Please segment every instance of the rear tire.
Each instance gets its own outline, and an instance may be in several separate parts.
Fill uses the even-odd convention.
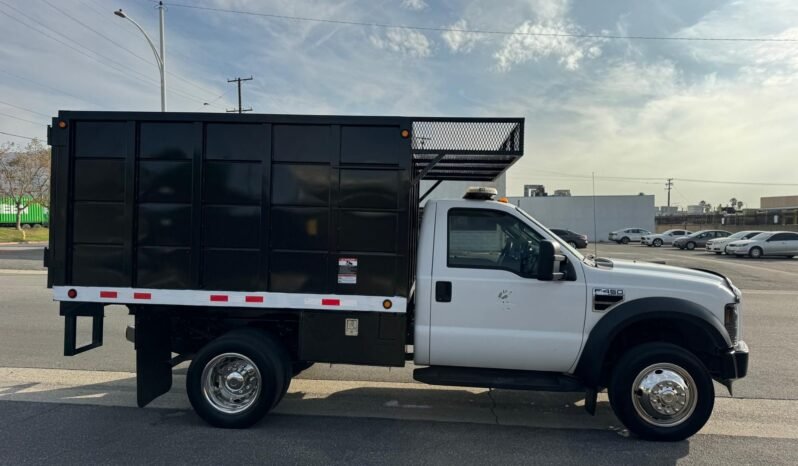
[[[611,405],[616,415],[630,431],[647,440],[679,441],[690,437],[703,427],[713,411],[715,394],[711,376],[701,361],[694,355],[681,347],[667,343],[648,343],[629,349],[618,361],[613,372],[609,386],[609,397]]]
[[[750,249],[749,253],[749,257],[756,259],[761,258],[763,254],[763,252],[761,248],[757,247],[754,247]]]
[[[192,407],[201,418],[213,426],[225,428],[246,428],[256,423],[278,403],[287,390],[291,377],[291,368],[288,355],[281,343],[265,332],[250,327],[231,331],[207,344],[199,351],[189,367],[186,380],[186,389]]]
[[[623,237],[620,242],[623,244],[628,244],[630,241],[631,240],[627,237]]]

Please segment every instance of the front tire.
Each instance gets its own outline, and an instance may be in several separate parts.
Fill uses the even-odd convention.
[[[689,242],[686,244],[686,248],[691,251],[695,249],[696,245],[694,242]]]
[[[661,247],[663,244],[663,240],[658,238],[654,240],[653,245],[656,247]]]
[[[609,397],[611,405],[616,415],[630,431],[647,440],[679,441],[688,438],[700,430],[708,420],[713,410],[715,393],[712,378],[703,364],[696,356],[681,347],[667,343],[648,343],[629,349],[616,364],[609,386]]]
[[[750,249],[749,254],[750,258],[758,259],[762,257],[763,253],[762,249],[758,247],[754,247]]]
[[[577,247],[576,243],[573,241],[569,241],[568,243],[572,248],[576,249]]]
[[[620,242],[623,244],[628,244],[630,241],[631,240],[627,237],[623,237]]]
[[[232,331],[210,342],[199,351],[189,367],[186,380],[186,389],[192,407],[201,418],[213,426],[225,428],[246,428],[256,423],[281,400],[291,380],[291,368],[287,353],[279,342],[265,332],[249,328]]]

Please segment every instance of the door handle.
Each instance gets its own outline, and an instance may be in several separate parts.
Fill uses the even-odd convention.
[[[452,283],[448,281],[437,281],[435,288],[435,300],[438,302],[451,302],[452,292]]]

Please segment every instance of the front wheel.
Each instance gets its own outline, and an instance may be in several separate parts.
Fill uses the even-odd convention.
[[[576,243],[573,241],[569,241],[568,243],[572,248],[576,249],[577,247]]]
[[[693,242],[689,242],[686,244],[686,248],[689,250],[694,250],[696,246],[697,245]]]
[[[715,395],[712,379],[704,365],[695,355],[676,345],[665,343],[650,343],[631,348],[621,357],[613,372],[609,386],[609,397],[611,405],[616,415],[630,431],[645,439],[652,440],[677,441],[690,437],[703,427],[712,413]]]
[[[761,257],[763,253],[761,248],[757,247],[753,247],[749,252],[749,257],[757,259]]]
[[[267,333],[254,329],[233,330],[207,344],[199,351],[189,367],[186,380],[187,393],[192,406],[200,417],[213,426],[225,428],[246,428],[256,423],[280,401],[291,379],[291,368],[287,354],[280,344]]]
[[[655,247],[660,247],[664,244],[663,243],[662,239],[656,238],[653,243]]]
[[[621,243],[623,244],[627,244],[631,241],[630,240],[628,237],[623,237],[621,240]]]

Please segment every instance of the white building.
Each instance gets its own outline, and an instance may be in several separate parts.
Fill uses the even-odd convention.
[[[655,232],[655,218],[654,195],[615,195],[611,196],[595,196],[595,205],[593,196],[510,197],[509,201],[518,206],[549,228],[561,228],[587,235],[590,241],[606,241],[611,231],[626,228],[640,228]]]

